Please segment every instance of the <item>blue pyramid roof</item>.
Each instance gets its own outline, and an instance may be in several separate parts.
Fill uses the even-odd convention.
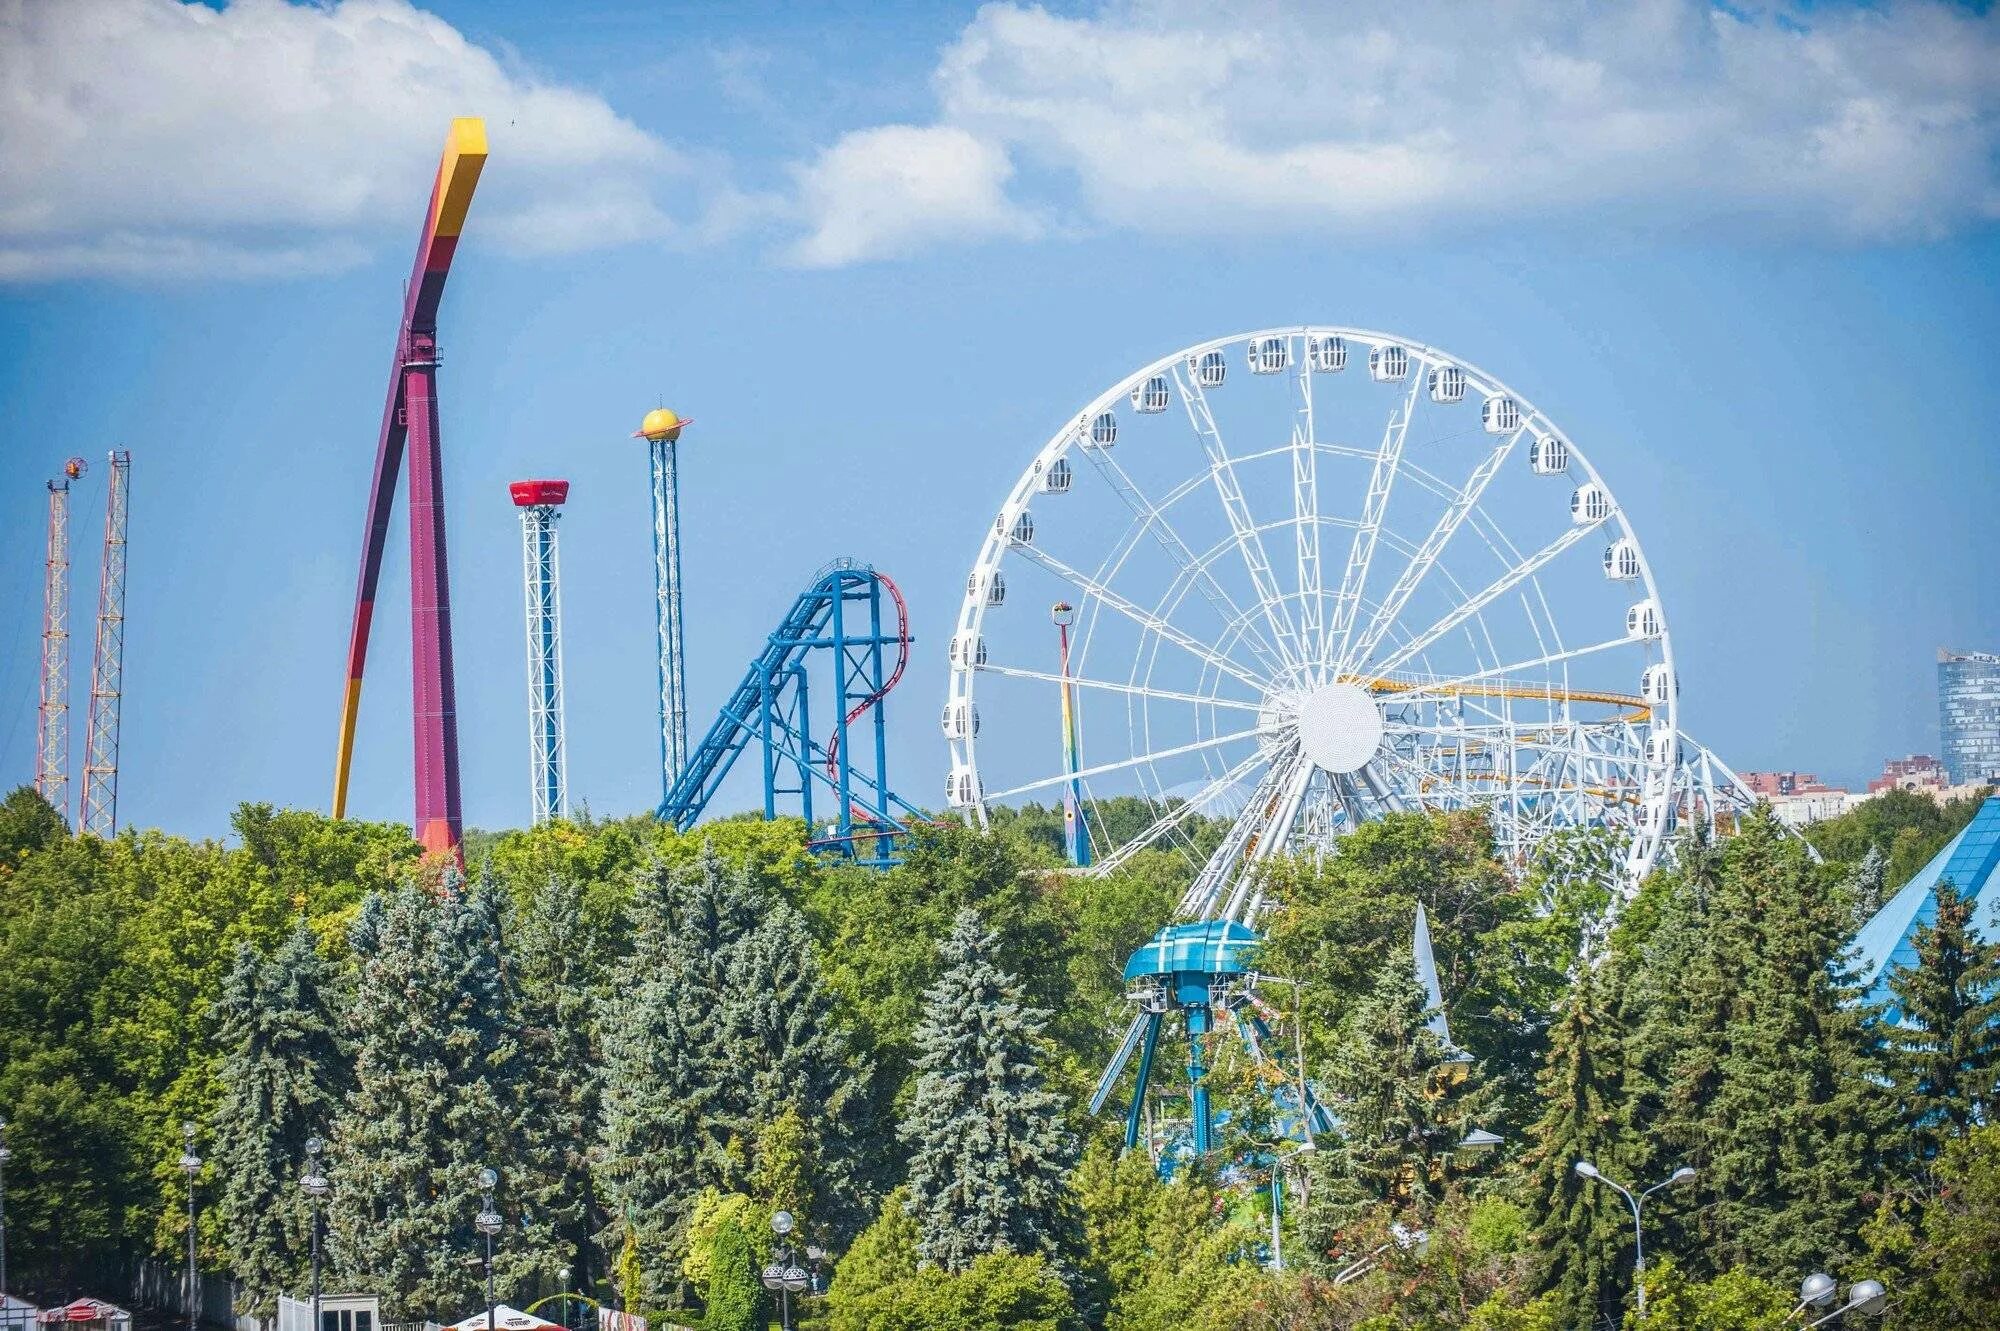
[[[2000,848],[2000,796],[1989,796],[1964,830],[1933,857],[1859,932],[1856,939],[1857,970],[1869,1001],[1888,1004],[1887,1020],[1901,1020],[1888,981],[1893,967],[1913,968],[1917,962],[1913,938],[1918,928],[1932,924],[1936,914],[1935,887],[1942,881],[1950,881],[1960,894],[1974,898],[1973,924],[1988,940],[2000,936]]]

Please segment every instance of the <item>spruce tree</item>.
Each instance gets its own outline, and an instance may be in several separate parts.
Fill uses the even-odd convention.
[[[1887,900],[1887,856],[1879,844],[1871,844],[1863,858],[1856,866],[1847,883],[1855,927],[1859,928],[1875,916]]]
[[[358,970],[347,1026],[354,1054],[355,1085],[336,1122],[328,1174],[332,1187],[330,1235],[336,1267],[381,1294],[392,1317],[453,1317],[480,1298],[478,1267],[465,1261],[482,1250],[473,1222],[481,1207],[479,1170],[492,1166],[504,1177],[498,1203],[510,1229],[518,1233],[518,1209],[508,1191],[512,1043],[506,1031],[494,902],[489,892],[467,893],[459,876],[449,870],[436,894],[412,884],[369,898],[350,935]]]
[[[1997,1085],[2000,1081],[2000,942],[1986,942],[1973,926],[1974,899],[1961,895],[1948,880],[1935,888],[1936,912],[1931,923],[1918,927],[1912,939],[1918,965],[1891,971],[1890,983],[1902,1020],[1886,1030],[1887,1068],[1905,1149],[1918,1162],[1934,1158],[1947,1140],[1963,1137],[1974,1124],[1993,1121]]]
[[[569,1265],[579,1288],[590,1288],[593,1263],[592,1185],[588,1153],[599,1116],[599,1076],[592,1003],[599,976],[579,940],[584,936],[581,889],[567,876],[553,876],[518,911],[507,968],[521,1053],[515,1103],[519,1196],[527,1232],[517,1251],[545,1268]]]
[[[1327,1069],[1344,1147],[1345,1165],[1353,1187],[1325,1190],[1322,1203],[1332,1208],[1343,1192],[1351,1204],[1346,1215],[1327,1215],[1316,1223],[1333,1232],[1350,1227],[1364,1206],[1388,1202],[1427,1211],[1443,1192],[1445,1155],[1463,1134],[1476,1097],[1469,1066],[1426,1024],[1431,1014],[1425,993],[1417,978],[1410,946],[1391,948],[1356,1005]]]
[[[909,1208],[919,1227],[918,1250],[922,1264],[962,1273],[983,1253],[1012,1253],[1057,1257],[1069,1230],[1064,1176],[1074,1149],[1062,1122],[1063,1099],[1044,1084],[1046,1012],[1026,1006],[1019,981],[996,962],[997,941],[970,907],[960,910],[941,949],[944,971],[928,990],[914,1040],[919,1077],[899,1134],[910,1149]]]
[[[215,1167],[223,1186],[219,1204],[224,1251],[254,1313],[267,1317],[275,1308],[277,1295],[300,1290],[309,1262],[311,1211],[298,1186],[307,1162],[306,1140],[328,1134],[349,1073],[337,1035],[332,972],[319,953],[315,934],[302,919],[275,953],[264,959],[248,944],[240,945],[216,1006],[222,1094],[213,1117]]]
[[[1622,1201],[1613,1191],[1575,1174],[1574,1162],[1586,1160],[1618,1175],[1627,1174],[1621,1113],[1622,1033],[1612,992],[1617,978],[1588,961],[1580,963],[1572,990],[1559,1010],[1537,1087],[1544,1111],[1530,1131],[1531,1148],[1522,1162],[1530,1178],[1530,1216],[1540,1261],[1539,1286],[1554,1295],[1566,1326],[1589,1326],[1617,1317],[1618,1292],[1628,1267],[1629,1222]]]
[[[766,902],[754,930],[728,948],[719,1025],[725,1066],[738,1071],[735,1107],[761,1173],[770,1173],[773,1157],[786,1150],[804,1151],[798,1171],[815,1204],[798,1218],[844,1239],[858,1231],[873,1208],[861,1191],[860,1151],[866,1119],[869,1070],[854,1055],[819,970],[817,950],[802,914],[775,896]],[[790,1117],[801,1130],[794,1133],[783,1127]]]
[[[1699,1171],[1693,1190],[1702,1254],[1713,1271],[1740,1265],[1774,1278],[1816,1265],[1835,1266],[1852,1255],[1876,1165],[1876,1143],[1883,1121],[1870,1031],[1857,984],[1841,963],[1851,917],[1801,843],[1787,836],[1767,809],[1759,810],[1724,849],[1718,892],[1687,980],[1694,1039],[1675,1067],[1660,1137],[1688,1149],[1685,1162]],[[1719,1043],[1707,1037],[1716,1018],[1724,1022]],[[1682,1162],[1660,1160],[1657,1173]]]

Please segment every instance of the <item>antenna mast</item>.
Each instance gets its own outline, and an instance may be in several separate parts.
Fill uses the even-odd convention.
[[[110,452],[106,516],[88,721],[80,829],[110,840],[116,833],[119,737],[120,728],[125,607],[127,524],[130,452],[120,448]]]

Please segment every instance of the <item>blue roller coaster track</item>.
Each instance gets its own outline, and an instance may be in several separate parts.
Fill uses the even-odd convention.
[[[685,831],[700,817],[742,752],[755,740],[760,750],[765,817],[774,819],[795,796],[797,811],[815,832],[810,848],[878,869],[896,862],[905,819],[927,817],[894,793],[888,785],[885,698],[901,678],[911,645],[906,607],[893,581],[867,565],[840,559],[821,569],[766,641],[657,810],[657,817]],[[811,677],[817,651],[831,664],[833,726],[825,742],[815,739]],[[819,791],[821,821],[815,820],[815,787]],[[894,622],[885,625],[885,602]]]

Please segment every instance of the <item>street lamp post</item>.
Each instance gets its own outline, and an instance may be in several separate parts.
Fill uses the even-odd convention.
[[[772,1253],[773,1260],[761,1273],[760,1282],[765,1288],[779,1294],[781,1331],[793,1331],[790,1306],[790,1295],[795,1292],[803,1293],[812,1287],[813,1278],[807,1271],[794,1263],[794,1255],[786,1240],[795,1228],[795,1219],[788,1211],[780,1210],[772,1215],[770,1223],[777,1240]],[[808,1248],[809,1255],[815,1250]]]
[[[569,1301],[571,1274],[571,1270],[567,1265],[559,1269],[559,1279],[562,1286],[561,1304],[563,1325],[567,1330],[570,1326],[569,1319]]]
[[[195,1187],[196,1176],[203,1162],[193,1149],[196,1128],[192,1122],[183,1122],[181,1126],[184,1148],[178,1163],[187,1180],[188,1236],[187,1287],[188,1331],[199,1331],[199,1290],[197,1269]]]
[[[487,1331],[495,1331],[496,1325],[493,1264],[493,1239],[502,1226],[502,1217],[494,1210],[493,1191],[498,1182],[498,1174],[489,1167],[481,1169],[479,1179],[482,1192],[482,1208],[475,1221],[476,1228],[485,1238],[485,1274],[487,1321]]]
[[[320,1158],[326,1144],[317,1135],[308,1138],[305,1145],[308,1158],[306,1175],[301,1181],[302,1189],[311,1203],[311,1325],[309,1331],[321,1331],[321,1261],[322,1203],[331,1187],[320,1171]]]
[[[1884,1312],[1887,1302],[1887,1289],[1881,1281],[1866,1279],[1851,1285],[1846,1303],[1803,1325],[1807,1328],[1817,1327],[1853,1311],[1870,1317]],[[1800,1302],[1792,1309],[1793,1315],[1825,1308],[1836,1297],[1837,1285],[1833,1278],[1822,1271],[1809,1274],[1800,1284]]]
[[[1592,1162],[1579,1160],[1574,1163],[1573,1169],[1580,1176],[1603,1184],[1615,1190],[1625,1198],[1633,1214],[1635,1226],[1635,1283],[1638,1319],[1643,1320],[1646,1314],[1646,1293],[1643,1279],[1645,1268],[1642,1215],[1644,1203],[1655,1193],[1665,1188],[1692,1182],[1697,1172],[1689,1166],[1680,1166],[1666,1179],[1637,1195],[1605,1175]]]

